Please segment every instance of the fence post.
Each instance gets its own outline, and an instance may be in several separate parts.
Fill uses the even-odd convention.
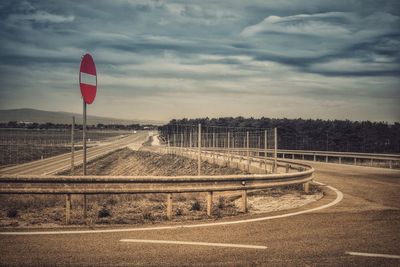
[[[250,158],[249,143],[249,131],[247,131],[246,134],[246,148],[247,164],[247,170],[249,173],[250,169]]]
[[[190,132],[189,139],[190,143],[189,144],[190,148],[192,148],[192,129]]]
[[[65,218],[65,222],[67,225],[70,224],[71,207],[71,194],[66,194],[66,211],[65,209],[66,214]]]
[[[168,220],[171,220],[172,218],[172,193],[168,193],[167,196],[167,216]]]
[[[213,192],[211,191],[209,192],[207,192],[207,216],[212,216],[212,211],[213,199],[212,201],[213,196]]]
[[[264,133],[264,153],[265,163],[264,161],[265,165],[265,173],[267,173],[267,152],[268,147],[267,143],[268,145],[267,141],[268,143],[267,134],[267,130],[265,130]]]
[[[180,148],[181,152],[181,156],[183,156],[183,136],[184,138],[183,133],[182,131],[181,136],[181,142],[180,146],[181,150]]]
[[[198,174],[200,177],[201,173],[201,124],[198,124]]]
[[[227,137],[227,150],[228,164],[229,164],[230,161],[230,133],[228,130]],[[230,166],[228,165],[228,167]]]
[[[277,133],[277,127],[275,127],[274,130],[274,173],[277,173],[277,148],[278,144]]]

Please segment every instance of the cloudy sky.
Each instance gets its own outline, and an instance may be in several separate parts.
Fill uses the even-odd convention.
[[[272,1],[131,1],[127,0],[59,1],[15,1],[1,0],[0,8],[0,109],[28,107],[47,110],[81,112],[82,106],[78,82],[79,67],[82,54],[90,52],[96,63],[98,75],[98,92],[95,102],[87,108],[89,114],[129,119],[168,120],[172,118],[236,116],[340,119],[386,121],[391,122],[400,120],[400,1],[348,1],[298,1],[292,0]]]

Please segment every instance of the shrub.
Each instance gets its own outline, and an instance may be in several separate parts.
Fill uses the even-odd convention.
[[[196,201],[192,202],[191,206],[191,210],[194,211],[200,211],[201,209],[201,202],[200,204],[199,200],[194,200]]]
[[[177,215],[175,216],[179,216],[183,215],[183,210],[181,208],[177,208],[175,214]]]
[[[117,197],[113,196],[111,196],[111,197],[107,199],[107,204],[111,205],[112,206],[116,205],[118,202],[118,201]]]
[[[111,212],[105,207],[103,207],[98,213],[98,217],[101,218],[109,217],[111,216]]]
[[[17,217],[18,213],[18,212],[17,210],[12,208],[13,209],[9,209],[7,212],[7,217],[12,218],[13,218]]]
[[[153,221],[154,219],[153,215],[151,211],[152,210],[147,209],[143,211],[142,214],[144,220]]]
[[[222,196],[220,196],[218,200],[217,208],[218,207],[220,209],[224,209],[226,205],[225,200],[226,199]]]

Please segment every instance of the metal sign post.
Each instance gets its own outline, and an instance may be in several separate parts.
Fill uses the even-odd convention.
[[[80,88],[83,100],[83,175],[86,176],[86,161],[87,157],[86,138],[86,117],[87,104],[91,104],[94,100],[97,92],[97,76],[96,67],[93,59],[90,54],[85,54],[82,59],[80,67],[79,80]],[[87,214],[87,198],[84,193],[84,202],[83,206],[84,212],[84,217],[86,220]]]
[[[72,119],[71,134],[71,169],[70,174],[73,175],[74,175],[74,154],[75,150],[74,145],[74,138],[75,122],[75,118],[73,115]]]
[[[86,173],[86,158],[87,160],[86,151],[86,118],[86,114],[87,106],[84,100],[83,102],[83,174],[85,177]]]

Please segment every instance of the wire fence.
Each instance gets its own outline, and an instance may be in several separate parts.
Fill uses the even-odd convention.
[[[276,129],[245,128],[241,127],[227,127],[211,126],[201,127],[201,125],[187,125],[178,124],[174,125],[167,125],[160,128],[160,135],[163,141],[170,146],[175,147],[199,147],[199,141],[202,148],[232,148],[230,149],[239,148],[248,148],[271,149],[275,149],[275,137]],[[199,136],[199,131],[200,133],[200,139]]]
[[[23,163],[39,159],[42,159],[71,151],[71,129],[15,129],[5,128],[0,130],[0,167]],[[132,132],[128,131],[95,130],[87,130],[87,140],[89,145],[93,145],[97,142],[124,136]],[[77,150],[81,149],[82,143],[82,130],[74,130],[74,142]]]

